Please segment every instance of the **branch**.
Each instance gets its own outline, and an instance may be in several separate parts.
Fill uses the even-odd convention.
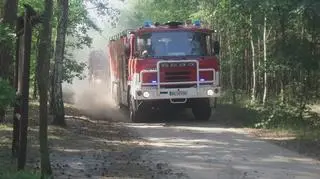
[[[272,25],[269,30],[269,32],[267,32],[267,34],[266,38],[268,39],[269,36],[273,27]]]

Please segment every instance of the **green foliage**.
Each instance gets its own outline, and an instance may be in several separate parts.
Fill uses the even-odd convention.
[[[298,107],[296,106],[287,105],[283,104],[279,101],[272,101],[272,103],[269,103],[263,106],[259,105],[251,105],[250,107],[254,109],[259,113],[259,117],[256,122],[254,127],[259,128],[286,128],[297,129],[307,124],[307,122],[298,115],[300,112]],[[311,125],[311,122],[310,124],[307,125]]]
[[[89,47],[92,43],[92,38],[88,37],[88,32],[91,28],[97,31],[101,31],[99,27],[89,18],[89,14],[82,0],[80,3],[78,0],[72,0],[70,1],[69,14],[69,20],[67,32],[67,36],[68,36],[66,45],[66,49],[81,49],[85,47],[85,46]]]
[[[14,32],[11,27],[6,24],[2,23],[0,23],[0,43],[6,47],[6,49],[10,49],[12,52],[15,48],[13,47],[15,47],[14,44],[16,37],[15,33],[12,32]]]
[[[86,64],[82,62],[79,62],[74,59],[73,58],[72,54],[68,54],[68,52],[65,56],[64,63],[63,81],[67,81],[66,82],[71,84],[74,78],[76,77],[79,79],[84,79],[85,77],[85,75],[83,73],[84,69],[86,68]]]
[[[278,98],[273,99],[268,102],[264,105],[257,102],[255,103],[250,103],[250,97],[243,91],[235,90],[235,95],[237,100],[237,104],[232,104],[232,90],[226,90],[223,96],[219,101],[221,105],[230,105],[234,107],[234,112],[237,109],[245,109],[251,111],[250,113],[245,113],[244,116],[238,116],[231,120],[237,120],[233,123],[239,123],[238,119],[242,119],[241,123],[247,127],[259,128],[270,129],[289,129],[295,131],[303,131],[320,128],[320,118],[317,113],[311,111],[310,107],[306,106],[301,106],[297,101],[294,103],[284,103]]]
[[[15,97],[15,91],[10,85],[8,81],[2,80],[0,77],[0,109],[7,109],[5,108],[12,104],[13,104]]]

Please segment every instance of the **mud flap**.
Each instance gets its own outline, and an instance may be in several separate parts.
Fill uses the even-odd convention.
[[[144,122],[145,120],[145,116],[144,112],[143,105],[141,105],[142,103],[136,100],[135,100],[131,97],[129,108],[129,116],[131,121],[135,123]]]

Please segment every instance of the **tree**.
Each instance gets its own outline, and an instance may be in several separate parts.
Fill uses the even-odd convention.
[[[45,7],[43,15],[42,29],[41,29],[39,37],[40,37],[39,41],[37,63],[37,75],[39,92],[40,100],[39,98],[40,103],[39,112],[40,112],[39,116],[40,120],[39,135],[40,146],[41,162],[41,178],[45,178],[45,176],[49,176],[53,174],[52,173],[50,162],[48,147],[48,137],[47,133],[48,129],[48,105],[47,107],[48,99],[48,83],[50,63],[52,27],[53,2],[53,0],[45,0],[44,5]]]
[[[253,33],[253,27],[252,18],[252,14],[250,14],[250,28],[251,26],[250,33],[250,40],[252,55],[252,79],[253,77],[252,81],[251,102],[252,104],[256,102],[256,92],[257,86],[256,69],[256,57],[254,41],[253,36],[254,36]]]
[[[5,80],[9,79],[12,85],[13,76],[12,69],[11,67],[13,63],[13,50],[12,45],[9,45],[3,41],[0,41],[0,78],[2,78]],[[8,25],[9,29],[14,29],[17,16],[17,12],[18,0],[4,0],[2,5],[3,7],[3,13],[1,9],[0,18],[1,26]],[[0,108],[0,122],[4,120],[5,114],[5,109]]]
[[[55,64],[54,63],[53,82],[52,90],[53,96],[53,111],[54,119],[53,124],[62,126],[66,125],[65,120],[65,116],[63,99],[62,92],[62,83],[63,67],[63,63],[65,47],[65,41],[67,31],[68,23],[69,5],[69,1],[67,0],[58,0],[59,14],[58,18],[57,35],[56,39],[54,60]]]

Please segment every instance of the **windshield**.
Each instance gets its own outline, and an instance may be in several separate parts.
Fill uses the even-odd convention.
[[[199,32],[186,32],[184,31],[174,32],[157,32],[147,33],[142,35],[138,37],[137,42],[137,48],[138,52],[141,57],[155,57],[176,56],[207,56],[211,55],[211,50],[210,43],[211,39],[210,34],[203,33]]]

